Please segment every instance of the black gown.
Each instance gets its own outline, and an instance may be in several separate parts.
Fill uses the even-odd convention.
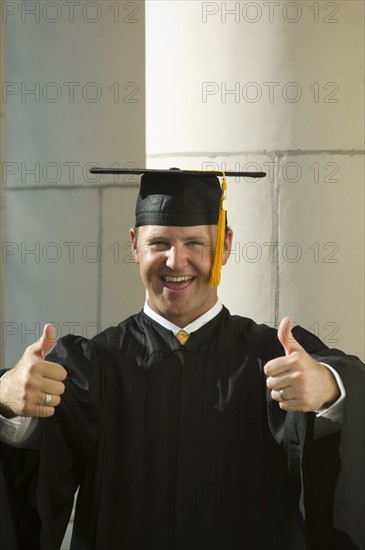
[[[14,449],[5,444],[1,446],[6,485],[2,493],[7,518],[0,526],[1,538],[8,523],[12,537],[2,548],[9,550],[59,550],[72,507],[74,492],[79,488],[71,549],[77,550],[346,550],[364,544],[364,460],[364,368],[359,360],[336,350],[329,350],[318,338],[297,326],[292,334],[315,359],[326,362],[339,371],[348,393],[343,428],[318,439],[313,436],[315,414],[295,412],[285,413],[270,398],[262,368],[268,360],[284,354],[275,330],[242,317],[233,316],[224,308],[217,316],[191,335],[183,348],[170,332],[142,312],[88,340],[70,335],[61,339],[47,359],[64,365],[68,372],[65,393],[54,417],[41,421],[31,449]]]

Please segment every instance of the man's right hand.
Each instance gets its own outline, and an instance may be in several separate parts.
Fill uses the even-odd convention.
[[[6,375],[0,381],[0,413],[9,419],[16,416],[39,417],[49,417],[53,415],[56,407],[60,404],[62,395],[65,389],[64,383],[67,373],[62,365],[44,360],[45,356],[54,347],[57,337],[57,330],[53,325],[49,324],[44,326],[42,337],[35,343],[29,346],[20,360],[14,368],[8,371]]]

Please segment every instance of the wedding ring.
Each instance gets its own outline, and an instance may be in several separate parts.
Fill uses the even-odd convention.
[[[52,399],[51,395],[47,393],[46,392],[43,405],[46,406],[48,406]]]
[[[279,392],[280,398],[284,401],[286,400],[284,394],[285,389],[280,389]]]

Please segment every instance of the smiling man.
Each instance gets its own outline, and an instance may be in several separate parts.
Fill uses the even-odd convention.
[[[60,339],[51,353],[55,336],[53,326],[46,326],[41,340],[28,348],[16,367],[1,380],[2,427],[2,458],[5,477],[1,491],[7,550],[25,549],[58,550],[71,512],[74,495],[79,487],[71,548],[75,550],[351,550],[365,544],[363,528],[364,367],[358,359],[327,348],[317,337],[296,326],[291,333],[289,318],[282,320],[278,331],[245,318],[231,315],[218,299],[217,286],[221,266],[228,261],[233,233],[225,224],[220,183],[215,173],[145,172],[136,208],[136,224],[131,233],[133,252],[148,296],[142,311],[89,340],[71,335]],[[34,418],[27,424],[14,417],[19,414]],[[31,449],[15,449],[13,444]]]
[[[135,258],[140,267],[140,274],[148,294],[148,306],[157,313],[179,326],[186,326],[214,306],[217,301],[217,286],[210,286],[210,278],[212,262],[212,244],[216,243],[217,229],[212,225],[204,225],[191,227],[161,226],[147,225],[131,231],[131,239]],[[227,229],[223,261],[223,266],[228,259],[232,238],[232,231]]]

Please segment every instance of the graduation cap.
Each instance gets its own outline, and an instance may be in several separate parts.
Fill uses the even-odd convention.
[[[141,169],[97,168],[89,168],[92,174],[131,174],[142,175],[139,194],[136,205],[136,227],[147,225],[176,226],[218,225],[218,230],[215,251],[210,280],[210,285],[215,286],[219,284],[223,257],[226,221],[226,213],[225,196],[227,187],[226,176],[260,178],[265,177],[266,173],[262,172],[244,172],[213,170],[182,170],[175,168],[161,170],[157,169]],[[219,181],[218,176],[222,176],[222,187]]]

